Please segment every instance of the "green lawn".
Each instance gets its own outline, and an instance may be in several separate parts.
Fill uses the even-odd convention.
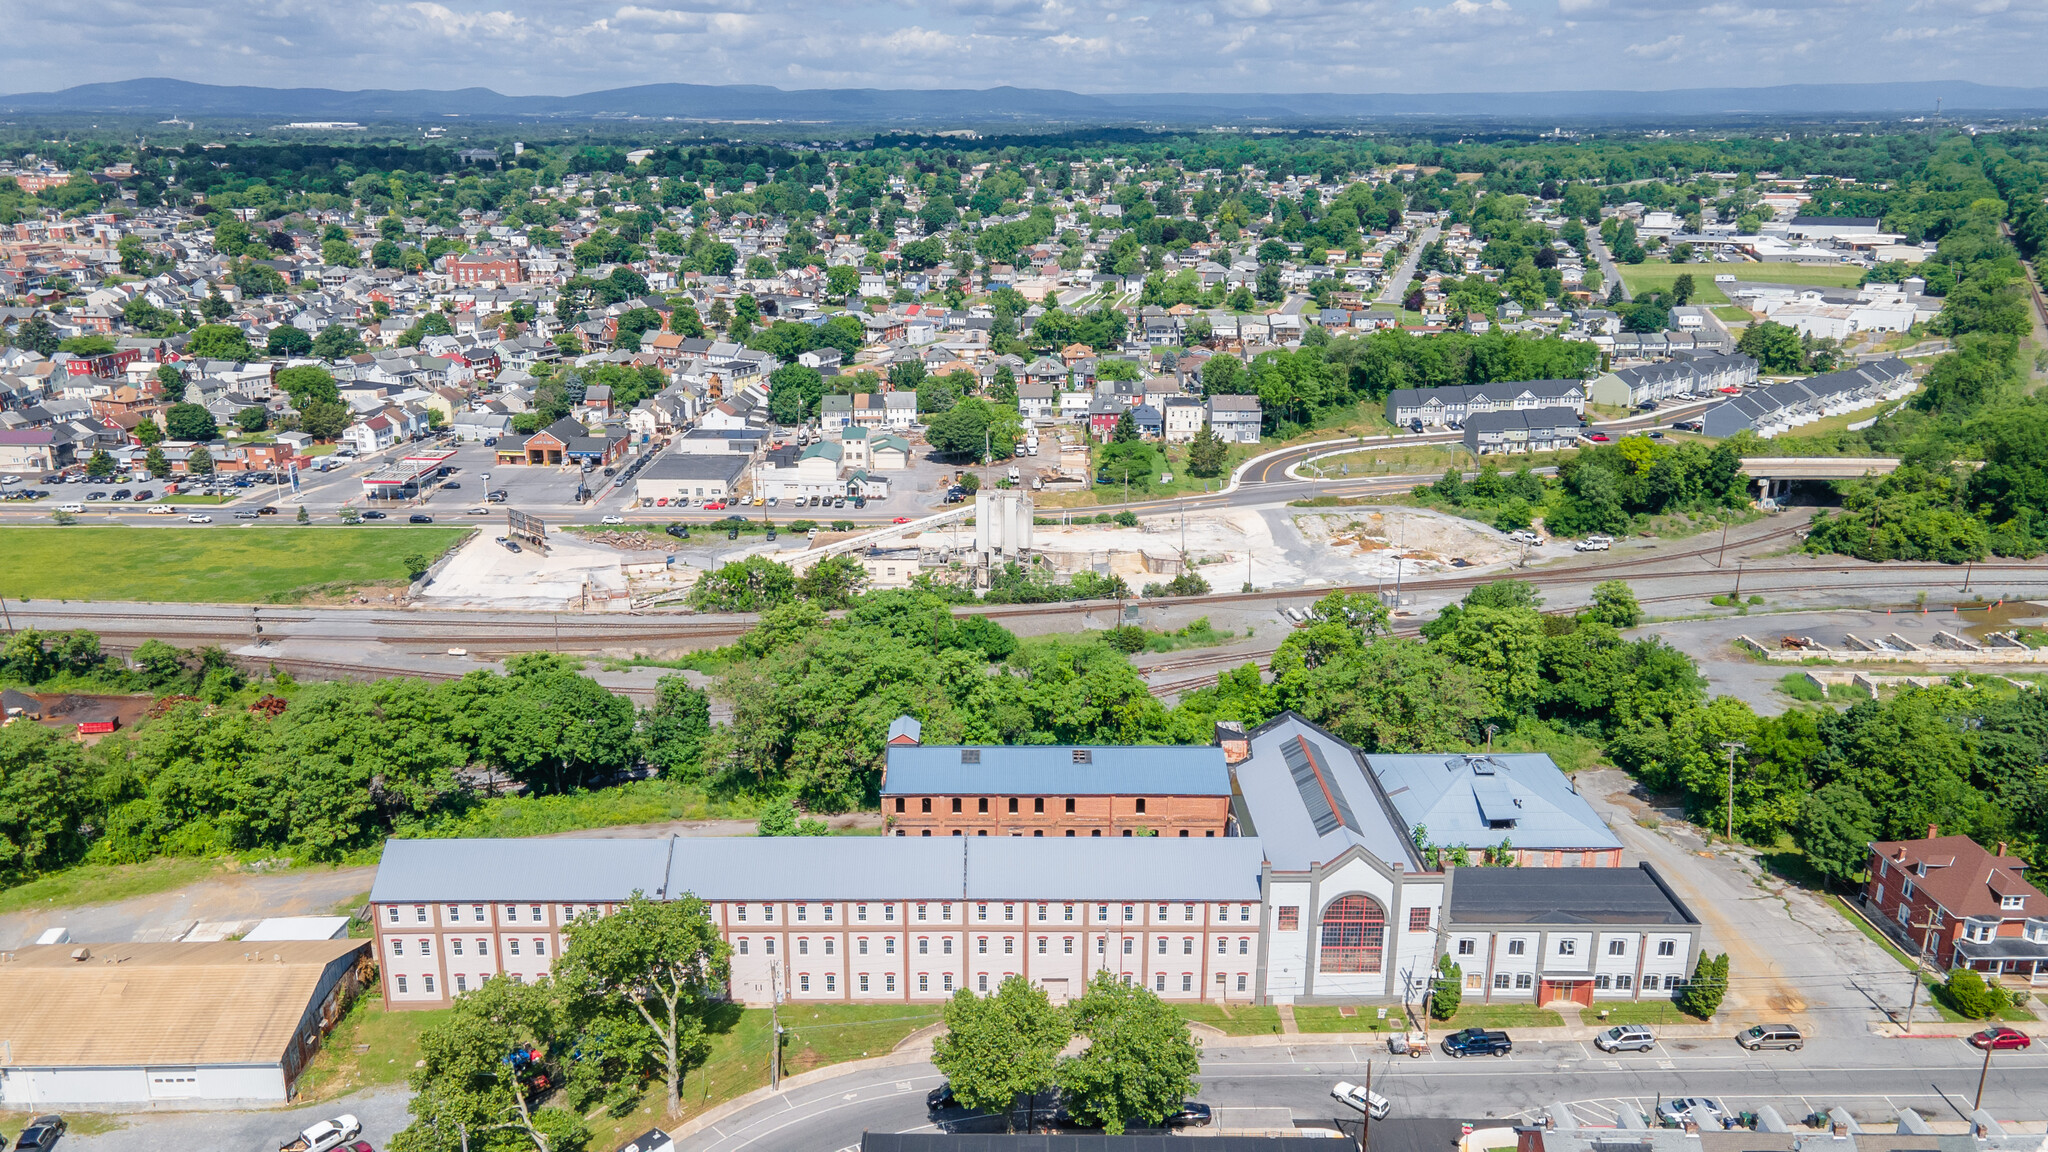
[[[1184,1019],[1216,1027],[1230,1035],[1261,1035],[1280,1034],[1281,1028],[1278,1012],[1275,1007],[1243,1006],[1228,1006],[1209,1004],[1174,1004],[1174,1008]]]
[[[1407,1026],[1406,1014],[1397,1006],[1389,1006],[1386,1020],[1378,1018],[1378,1007],[1360,1005],[1350,1017],[1342,1016],[1342,1010],[1335,1006],[1297,1006],[1294,1011],[1297,1025],[1303,1033],[1384,1032],[1405,1031]]]
[[[1698,1024],[1704,1022],[1682,1012],[1670,1000],[1649,1000],[1645,1001],[1596,1001],[1594,1009],[1586,1013],[1585,1021],[1598,1027],[1622,1024],[1664,1025]],[[1607,1014],[1604,1020],[1598,1019],[1598,1014],[1603,1011]]]
[[[9,561],[0,568],[0,595],[17,598],[129,600],[180,602],[259,602],[289,599],[295,591],[340,585],[402,585],[409,578],[401,559],[415,553],[438,558],[472,528],[407,528],[355,529],[263,525],[230,530],[217,524],[211,528],[183,530],[122,526],[0,527],[0,553]]]
[[[0,915],[42,907],[67,907],[114,902],[177,889],[201,879],[216,869],[216,861],[190,858],[163,858],[146,863],[121,865],[79,865],[0,890]]]
[[[1516,1027],[1543,1027],[1560,1026],[1565,1023],[1563,1017],[1555,1011],[1530,1005],[1512,1004],[1485,1005],[1481,1004],[1463,1005],[1450,1021],[1432,1024],[1432,1032],[1455,1030],[1470,1027],[1497,1029]]]
[[[1712,311],[1716,316],[1724,321],[1735,323],[1747,323],[1755,320],[1755,315],[1743,307],[1731,304],[1713,307]]]
[[[359,1089],[403,1083],[418,1058],[418,1039],[425,1029],[448,1018],[449,1010],[388,1011],[385,1007],[379,990],[374,986],[359,998],[336,1026],[296,1085],[299,1096],[308,1102],[337,1098]]]
[[[161,502],[178,505],[206,505],[215,506],[229,503],[235,497],[224,495],[172,494],[161,497]]]
[[[1677,265],[1659,261],[1647,261],[1638,265],[1618,265],[1621,276],[1633,294],[1669,290],[1678,276],[1690,272],[1696,281],[1692,303],[1711,305],[1729,305],[1731,300],[1714,281],[1715,275],[1735,275],[1740,281],[1823,286],[1853,286],[1861,282],[1862,269],[1854,266],[1781,264],[1717,263]]]

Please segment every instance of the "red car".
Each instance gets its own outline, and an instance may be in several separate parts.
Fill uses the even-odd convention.
[[[2028,1035],[2010,1027],[2002,1026],[1992,1026],[1980,1032],[1972,1034],[1968,1037],[1968,1042],[1975,1047],[2002,1050],[2024,1050],[2030,1047],[2031,1040]]]
[[[723,510],[726,506],[725,502],[721,501],[709,501],[703,505],[704,509],[709,510]]]
[[[909,523],[909,518],[900,516],[892,519],[892,524],[899,525]]]
[[[1603,443],[1609,442],[1610,438],[1606,433],[1595,432],[1586,436],[1586,439],[1592,442]]]

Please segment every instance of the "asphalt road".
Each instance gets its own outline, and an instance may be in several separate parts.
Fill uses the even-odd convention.
[[[1422,249],[1439,238],[1441,230],[1439,226],[1433,225],[1426,229],[1412,245],[1391,280],[1377,298],[1377,302],[1399,304],[1415,274]]]
[[[1661,1097],[1707,1095],[1738,1111],[1770,1103],[1790,1122],[1815,1110],[1841,1105],[1867,1124],[1892,1120],[1900,1108],[1918,1108],[1937,1121],[1958,1118],[1941,1093],[1968,1111],[1982,1056],[1957,1039],[1818,1041],[1800,1053],[1745,1053],[1727,1039],[1674,1042],[1650,1053],[1607,1056],[1578,1041],[1524,1043],[1509,1058],[1454,1061],[1435,1051],[1419,1060],[1391,1058],[1380,1043],[1348,1044],[1313,1040],[1291,1047],[1208,1046],[1203,1057],[1199,1098],[1216,1107],[1287,1108],[1298,1123],[1352,1118],[1327,1097],[1332,1083],[1363,1080],[1366,1060],[1373,1061],[1373,1088],[1393,1101],[1395,1117],[1526,1118],[1559,1101],[1588,1123],[1610,1124],[1620,1106],[1651,1112]],[[929,1063],[857,1073],[799,1090],[737,1114],[681,1143],[688,1152],[828,1152],[856,1145],[863,1131],[977,1130],[993,1124],[954,1110],[928,1115],[923,1097],[943,1079]],[[2048,1101],[2038,1089],[2048,1071],[2048,1053],[1998,1053],[1985,1086],[1984,1103],[2001,1121],[2048,1118]]]
[[[1604,287],[1611,290],[1612,286],[1619,285],[1622,300],[1632,300],[1632,292],[1620,275],[1606,246],[1596,230],[1588,229],[1588,247],[1595,258],[1604,278]]]

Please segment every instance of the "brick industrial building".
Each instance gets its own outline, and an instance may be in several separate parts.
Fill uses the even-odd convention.
[[[978,794],[949,784],[940,818],[987,820],[970,836],[964,823],[930,836],[633,840],[395,840],[388,843],[371,898],[387,1005],[433,1008],[499,974],[526,982],[547,973],[567,942],[562,928],[580,916],[601,916],[637,891],[651,898],[701,897],[732,950],[731,993],[741,1000],[936,1001],[961,988],[986,990],[1014,973],[1065,997],[1102,969],[1173,999],[1273,1003],[1393,1002],[1420,995],[1443,953],[1460,963],[1468,1000],[1518,1002],[1661,997],[1688,973],[1700,947],[1698,922],[1651,869],[1429,868],[1399,813],[1354,747],[1291,713],[1248,733],[1221,733],[1231,834],[1126,837],[1117,821],[1138,813],[1072,814],[1072,820],[1103,820],[1103,836],[1067,836],[1065,798],[1083,799],[1082,781],[1062,775],[1057,787],[1007,775],[991,812],[951,812],[950,799]],[[1101,796],[1212,796],[1222,747],[1147,749],[1181,757],[1202,789],[1131,789],[1126,781]],[[1064,773],[1078,748],[1032,748]],[[1041,797],[1063,801],[1042,815],[1028,801]],[[959,747],[929,748],[958,764]]]

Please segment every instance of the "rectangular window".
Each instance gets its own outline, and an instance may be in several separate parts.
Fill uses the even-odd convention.
[[[1476,950],[1476,942],[1468,938],[1461,938],[1457,943],[1457,955],[1466,956],[1474,955]]]
[[[415,905],[416,922],[423,923],[427,921],[427,913],[424,905]]]
[[[810,978],[808,974],[800,974],[799,979],[801,992],[809,992],[810,982]]]
[[[1424,907],[1422,908],[1412,908],[1409,913],[1409,931],[1429,931],[1431,920],[1431,909]]]
[[[1187,992],[1192,990],[1192,982],[1193,978],[1192,974],[1187,974],[1183,973],[1181,980],[1181,991]]]
[[[473,906],[473,913],[474,919],[478,922],[484,922],[484,909],[482,905]]]
[[[1678,988],[1681,982],[1681,977],[1676,974],[1667,974],[1664,978],[1663,986],[1665,990],[1674,990]]]
[[[1558,956],[1574,956],[1576,952],[1576,939],[1565,938],[1558,941]]]
[[[508,946],[510,954],[515,956],[520,954],[520,941],[515,938],[508,940]]]
[[[916,907],[916,919],[921,922],[927,920],[927,905],[923,903],[919,903]]]
[[[830,922],[834,920],[835,906],[830,904],[823,905],[823,918],[826,922]]]
[[[466,978],[466,974],[456,974],[454,978],[456,987],[458,993],[467,991]]]
[[[422,978],[424,991],[432,995],[436,991],[435,984],[435,979],[433,975],[424,975]]]
[[[1512,939],[1508,941],[1507,950],[1507,954],[1513,956],[1518,956],[1526,954],[1526,941],[1522,939]]]
[[[949,993],[953,991],[953,975],[950,973],[945,973],[942,979],[942,990]]]
[[[1229,942],[1227,938],[1218,938],[1217,943],[1217,951],[1219,955],[1227,954]]]
[[[1097,955],[1103,955],[1106,953],[1106,937],[1097,936]]]
[[[547,954],[547,947],[545,939],[537,939],[534,940],[534,954],[538,956],[543,956]]]
[[[807,905],[799,903],[796,907],[796,918],[799,922],[803,922],[807,920]]]
[[[431,949],[431,940],[423,938],[418,941],[420,948],[420,954],[423,956],[428,956],[432,954]]]
[[[1194,954],[1194,938],[1188,937],[1183,940],[1184,945],[1183,954]]]
[[[736,906],[736,917],[737,921],[743,923],[747,921],[747,907],[744,903]]]
[[[1038,797],[1033,799],[1033,810],[1034,814],[1043,814],[1045,810],[1045,802],[1043,797]]]
[[[1627,951],[1627,942],[1622,939],[1613,939],[1608,942],[1607,954],[1611,956],[1625,956]]]
[[[800,938],[798,942],[799,944],[799,955],[808,955],[808,938]]]
[[[977,975],[977,991],[985,994],[988,990],[988,978],[986,973],[982,973]]]
[[[831,955],[835,954],[835,943],[834,938],[828,937],[824,939],[824,954]]]
[[[941,916],[944,921],[950,922],[951,919],[952,907],[949,901],[941,904]]]
[[[925,992],[929,991],[928,974],[920,973],[918,976],[918,992]]]
[[[517,909],[516,905],[507,905],[505,911],[506,918],[507,922],[517,922]]]
[[[1518,990],[1526,990],[1532,987],[1532,975],[1528,973],[1521,973],[1516,975],[1515,981],[1515,985]]]
[[[869,991],[869,975],[862,972],[859,976],[858,990],[864,994]]]
[[[895,944],[896,942],[894,937],[887,937],[884,942],[884,948],[885,954],[891,955],[895,955]]]
[[[867,921],[867,904],[858,904],[856,907],[857,921]]]
[[[868,942],[867,938],[860,938],[857,942],[857,954],[862,955],[868,954]]]
[[[449,905],[447,909],[447,914],[449,922],[459,922],[460,918],[460,908],[456,905]]]
[[[1184,922],[1193,922],[1196,918],[1196,910],[1194,904],[1189,904],[1184,906]]]
[[[408,981],[406,975],[398,975],[396,978],[396,989],[399,994],[406,994],[408,990]]]
[[[538,924],[542,919],[542,908],[538,904],[530,907],[531,919]]]
[[[1611,987],[1611,979],[1609,975],[1605,974],[1599,974],[1595,976],[1594,985],[1596,990],[1609,990]]]
[[[1670,957],[1675,955],[1675,946],[1676,942],[1671,940],[1662,940],[1657,943],[1657,955],[1660,957]]]
[[[1238,954],[1245,955],[1249,954],[1249,946],[1251,942],[1250,938],[1239,938],[1238,943]]]
[[[1295,931],[1299,929],[1300,923],[1300,910],[1298,906],[1282,906],[1277,908],[1276,927],[1278,931]]]
[[[978,954],[986,954],[988,939],[985,937],[979,937],[977,943],[977,950]]]
[[[1128,955],[1134,954],[1135,939],[1126,936],[1122,941],[1123,945],[1123,954]]]
[[[1617,989],[1622,990],[1631,990],[1633,986],[1633,976],[1629,974],[1618,974],[1615,978],[1615,984]]]
[[[1063,920],[1067,922],[1073,921],[1075,908],[1074,904],[1065,904],[1063,910]]]
[[[1039,922],[1044,922],[1047,920],[1048,906],[1042,903],[1037,906],[1037,918]]]
[[[1250,922],[1252,918],[1252,906],[1248,904],[1240,906],[1240,922]]]
[[[1063,945],[1063,954],[1071,955],[1074,950],[1074,938],[1070,936],[1064,938]]]
[[[1007,936],[1003,938],[1003,949],[1005,955],[1014,954],[1014,938]]]
[[[1014,918],[1014,905],[1006,903],[1004,906],[1004,922],[1012,922]]]
[[[1165,985],[1166,977],[1164,973],[1156,973],[1154,988],[1155,992],[1161,992],[1165,991]]]
[[[395,939],[392,941],[393,953],[394,956],[400,956],[404,955],[402,940]]]
[[[397,923],[399,919],[399,912],[396,906],[387,908],[389,922],[393,923]]]
[[[1498,989],[1508,989],[1511,985],[1511,979],[1509,975],[1505,973],[1497,973],[1494,978],[1494,987]]]
[[[892,993],[896,990],[896,983],[894,974],[885,974],[885,991]]]
[[[1049,940],[1046,936],[1037,938],[1037,952],[1041,955],[1047,954]]]
[[[1247,984],[1247,979],[1246,974],[1240,973],[1236,975],[1236,983],[1235,990],[1239,992],[1246,992]]]
[[[484,939],[477,939],[476,944],[477,956],[489,956],[489,948],[488,941]]]
[[[1076,764],[1088,764],[1092,762],[1092,752],[1087,749],[1080,749],[1079,748],[1071,750],[1071,763]]]
[[[894,906],[893,903],[884,906],[884,920],[888,922],[893,922],[894,918]]]
[[[942,939],[942,954],[947,955],[953,954],[953,940],[950,936]]]
[[[1127,904],[1123,906],[1123,918],[1125,922],[1130,922],[1134,920],[1135,912],[1134,905]]]
[[[1164,955],[1167,951],[1167,940],[1163,937],[1159,937],[1156,942],[1156,950],[1157,954]]]
[[[762,919],[765,921],[772,921],[774,917],[774,910],[772,904],[764,904],[762,908]]]
[[[747,938],[739,938],[737,941],[737,953],[744,956],[749,954],[749,942]]]

